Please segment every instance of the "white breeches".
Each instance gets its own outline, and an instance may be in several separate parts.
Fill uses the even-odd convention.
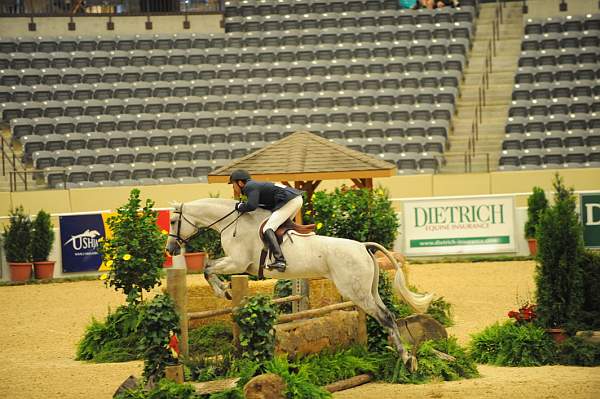
[[[303,199],[302,196],[298,196],[288,201],[284,206],[277,210],[273,212],[266,223],[263,228],[263,233],[268,229],[272,229],[274,232],[280,226],[288,219],[293,218],[301,208],[303,203]]]

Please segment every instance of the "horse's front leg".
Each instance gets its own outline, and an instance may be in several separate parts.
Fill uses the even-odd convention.
[[[248,266],[234,262],[231,257],[224,257],[208,263],[204,270],[204,274],[205,278],[213,290],[216,296],[230,300],[231,300],[231,295],[228,288],[229,288],[226,284],[222,282],[218,276],[220,274],[233,274],[244,273],[247,269]]]

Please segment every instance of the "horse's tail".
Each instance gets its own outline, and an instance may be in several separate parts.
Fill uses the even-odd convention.
[[[374,248],[382,252],[391,263],[396,270],[394,285],[394,287],[398,295],[417,312],[422,313],[426,312],[429,305],[433,298],[433,293],[423,294],[415,293],[409,290],[406,284],[403,270],[398,264],[396,260],[385,247],[377,243],[371,242],[365,242],[364,245],[368,248]],[[374,256],[373,257],[375,269],[379,267]]]

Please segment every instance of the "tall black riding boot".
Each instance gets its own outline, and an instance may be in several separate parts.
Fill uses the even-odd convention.
[[[277,239],[275,232],[271,229],[267,229],[264,233],[264,237],[267,244],[271,253],[272,253],[275,261],[265,267],[269,270],[273,270],[274,269],[280,272],[284,272],[286,268],[286,262]]]

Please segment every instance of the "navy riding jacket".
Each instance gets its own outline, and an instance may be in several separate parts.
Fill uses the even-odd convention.
[[[247,201],[241,203],[237,206],[237,210],[241,212],[249,212],[254,210],[258,207],[272,211],[276,211],[292,199],[298,196],[302,195],[302,191],[289,187],[281,187],[269,182],[261,182],[250,180],[248,180],[241,191],[247,197]]]

